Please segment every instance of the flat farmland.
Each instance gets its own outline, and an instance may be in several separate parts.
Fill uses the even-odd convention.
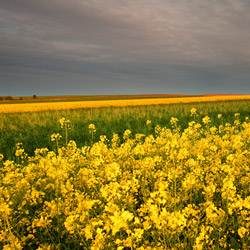
[[[157,98],[145,96],[137,99],[135,95],[134,98],[124,97],[124,99],[119,99],[93,100],[77,101],[77,99],[74,101],[70,101],[70,99],[67,101],[59,101],[55,98],[50,102],[42,102],[40,101],[24,103],[5,103],[0,106],[0,113],[11,113],[32,112],[52,110],[62,110],[88,108],[113,107],[139,106],[152,105],[168,104],[179,103],[206,102],[216,101],[235,100],[239,100],[250,99],[250,96],[246,95],[226,95],[222,96],[209,96],[187,97],[189,96],[181,97],[173,97],[163,98],[159,96]]]
[[[22,112],[23,108],[22,104],[1,104],[0,108],[8,105],[12,111],[19,109],[20,112],[10,113],[0,113],[0,131],[1,135],[0,140],[0,151],[4,154],[7,159],[13,159],[16,148],[16,143],[22,142],[26,151],[30,155],[34,154],[36,148],[46,147],[52,150],[54,145],[50,139],[51,134],[55,132],[60,134],[61,130],[59,120],[63,117],[71,121],[72,127],[69,133],[72,140],[76,141],[77,145],[82,146],[89,145],[91,141],[88,130],[88,125],[94,123],[97,130],[93,140],[98,141],[101,135],[105,135],[110,139],[114,133],[118,133],[122,137],[123,132],[127,129],[131,129],[132,133],[142,133],[147,134],[152,132],[155,125],[166,126],[171,126],[170,121],[171,117],[178,117],[179,122],[183,129],[188,126],[188,122],[190,121],[189,110],[193,107],[197,108],[197,112],[201,115],[197,118],[201,121],[202,116],[208,115],[212,117],[214,123],[218,124],[217,114],[222,112],[223,116],[222,121],[232,122],[234,112],[240,112],[242,116],[249,116],[249,100],[215,101],[219,98],[238,98],[237,96],[213,96],[211,97],[191,97],[163,99],[164,102],[184,102],[182,103],[162,104],[156,106],[156,101],[162,98],[127,100],[114,100],[116,103],[125,105],[118,107],[105,107],[93,108],[99,105],[110,105],[111,100],[107,101],[83,101],[84,105],[88,105],[88,108],[39,111],[28,112],[32,110],[33,105],[38,105],[38,109],[42,107],[49,109],[54,104],[57,108],[70,107],[77,105],[78,101],[74,102],[62,102],[36,103],[24,103],[27,112]],[[146,120],[151,120],[150,130],[146,124]],[[153,101],[154,105],[141,105],[144,103]],[[140,105],[129,106],[127,105],[132,102]],[[239,98],[248,98],[246,96],[239,96]],[[200,102],[185,103],[191,101],[198,101]],[[206,99],[213,100],[209,102],[205,102]]]
[[[250,226],[249,222],[250,208],[250,121],[250,96],[206,96],[208,97],[148,98],[123,100],[69,101],[5,104],[0,105],[10,107],[0,114],[0,228],[1,232],[0,247],[6,249],[116,249],[122,250],[177,249],[248,249],[250,242]]]

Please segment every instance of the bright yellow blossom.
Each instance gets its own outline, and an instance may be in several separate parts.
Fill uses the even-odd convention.
[[[141,133],[134,134],[126,129],[123,135],[114,134],[110,142],[104,134],[97,143],[79,148],[73,140],[54,151],[45,148],[36,150],[34,156],[30,156],[27,161],[19,161],[25,155],[22,144],[17,144],[16,156],[13,161],[0,159],[0,247],[4,249],[30,249],[51,250],[63,248],[68,249],[137,249],[141,250],[180,249],[211,249],[215,246],[221,249],[248,249],[250,197],[249,190],[250,176],[249,172],[250,156],[249,147],[250,123],[246,120],[242,123],[227,123],[216,126],[209,126],[211,119],[205,116],[202,123],[198,123],[197,109],[191,112],[195,119],[184,129],[176,127],[177,118],[171,118],[171,128],[156,126],[154,133],[147,136]],[[59,141],[61,135],[56,133],[51,136],[51,140]],[[89,129],[93,136],[95,124],[90,124]],[[68,122],[64,119],[60,121],[64,125]]]

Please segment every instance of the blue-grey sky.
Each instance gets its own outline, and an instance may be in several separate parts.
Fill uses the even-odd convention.
[[[128,94],[200,94],[219,93],[250,94],[250,0],[244,0],[69,0],[7,0],[1,1],[0,10],[0,95],[26,96],[35,94],[40,95],[63,95]]]

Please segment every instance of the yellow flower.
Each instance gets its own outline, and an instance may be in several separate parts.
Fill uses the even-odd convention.
[[[65,247],[76,246],[88,249],[139,249],[144,250],[175,249],[211,249],[213,244],[224,250],[231,247],[228,239],[230,233],[239,235],[237,241],[243,249],[248,249],[250,196],[248,191],[250,182],[249,167],[250,124],[246,122],[206,126],[212,121],[206,115],[201,124],[194,121],[190,122],[187,128],[179,129],[156,126],[156,135],[145,136],[139,133],[132,137],[130,129],[124,132],[124,142],[120,143],[119,134],[113,134],[112,141],[109,145],[106,135],[101,136],[99,141],[90,146],[79,149],[74,141],[69,141],[66,147],[58,149],[57,154],[45,148],[35,150],[35,156],[31,156],[27,162],[20,163],[20,158],[14,157],[15,161],[0,161],[0,245],[5,249],[29,249],[29,242],[37,249],[51,250],[57,248],[56,232],[62,232]],[[24,156],[23,145],[18,143],[16,155]],[[61,136],[55,133],[51,136],[51,140],[59,140]],[[90,123],[89,128],[93,136],[95,125]],[[176,124],[177,118],[171,117],[171,123]],[[196,115],[196,109],[191,113]],[[47,238],[51,243],[45,243]]]
[[[71,125],[69,120],[68,120],[64,117],[62,117],[59,121],[60,124],[62,129],[67,128],[67,129],[70,128],[70,124]]]
[[[95,129],[95,125],[93,124],[89,124],[88,128],[89,126],[89,129]]]
[[[65,228],[69,231],[70,234],[74,234],[75,227],[74,224],[75,220],[75,216],[73,215],[67,217],[65,222],[64,223]]]
[[[58,141],[63,137],[58,133],[53,133],[51,136],[51,141]]]
[[[193,116],[197,115],[197,109],[195,108],[193,108],[190,110],[191,116]]]
[[[129,130],[125,130],[124,135],[123,133],[123,138],[124,140],[128,139],[132,132]]]
[[[124,211],[121,215],[124,220],[127,221],[131,221],[134,217],[134,215],[128,211]]]
[[[18,149],[17,151],[16,149],[15,156],[19,157],[19,156],[23,155],[24,151],[24,149]]]
[[[89,133],[93,134],[94,133],[96,132],[96,129],[94,124],[89,124],[88,129],[89,127]]]
[[[179,121],[177,118],[173,117],[171,117],[170,122],[173,126],[174,125]]]
[[[238,230],[238,233],[241,238],[242,238],[246,235],[245,234],[249,232],[249,230],[244,227],[240,227]]]
[[[210,117],[206,116],[202,119],[202,121],[205,125],[206,124],[210,123],[211,121]]]

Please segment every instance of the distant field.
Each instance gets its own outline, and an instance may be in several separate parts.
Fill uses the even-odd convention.
[[[36,96],[35,98],[31,96],[19,97],[0,97],[0,104],[29,103],[51,102],[59,102],[64,101],[62,102],[75,101],[87,101],[108,100],[119,100],[134,99],[138,99],[159,98],[166,98],[187,97],[191,97],[196,95],[189,95],[167,94],[145,94],[143,95],[79,95],[57,96]]]
[[[139,106],[152,105],[168,104],[179,103],[186,103],[207,102],[214,101],[237,100],[250,100],[250,95],[233,95],[213,96],[179,97],[165,98],[158,96],[158,98],[150,98],[146,95],[141,98],[136,98],[139,96],[134,96],[126,99],[124,95],[124,99],[115,99],[118,96],[113,97],[114,99],[104,100],[99,100],[71,101],[45,102],[19,103],[5,103],[4,105],[0,105],[0,113],[10,113],[33,112],[39,111],[58,110],[66,110],[88,108],[113,107]]]
[[[142,133],[147,134],[151,133],[156,125],[171,127],[170,121],[171,117],[178,117],[180,125],[184,128],[187,127],[190,120],[190,108],[195,107],[200,116],[197,119],[201,121],[201,118],[208,114],[212,118],[213,124],[218,125],[218,122],[233,122],[234,113],[239,112],[241,117],[250,116],[250,100],[235,100],[231,101],[223,101],[188,103],[175,103],[169,104],[122,107],[109,107],[61,110],[19,113],[0,113],[0,153],[4,154],[5,158],[11,159],[14,155],[16,143],[23,142],[25,150],[29,155],[33,154],[36,148],[46,147],[53,149],[53,142],[51,142],[50,137],[54,132],[58,133],[62,133],[58,119],[64,117],[70,120],[72,124],[72,129],[69,133],[69,138],[76,141],[77,146],[90,145],[91,139],[88,130],[88,125],[92,123],[96,125],[96,132],[94,140],[99,140],[100,135],[107,135],[108,138],[112,138],[113,132],[117,133],[122,137],[123,132],[127,129],[131,130],[133,134],[138,133]],[[147,119],[152,121],[150,129],[146,125]],[[223,115],[223,119],[217,119],[218,112]],[[189,98],[181,98],[183,102]]]

